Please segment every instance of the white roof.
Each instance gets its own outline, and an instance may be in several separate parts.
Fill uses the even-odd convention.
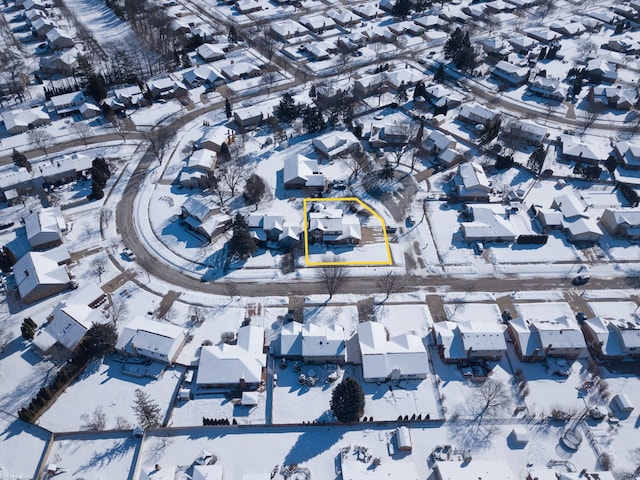
[[[389,377],[394,370],[399,370],[402,375],[426,375],[429,371],[427,353],[421,338],[412,334],[403,334],[392,337],[387,340],[387,333],[385,328],[382,324],[375,322],[366,322],[358,324],[358,338],[362,356],[363,373],[365,378],[375,379]]]
[[[30,172],[28,172],[26,168],[22,167],[18,168],[14,165],[12,165],[8,168],[0,171],[0,186],[3,190],[14,186],[23,183],[32,181],[32,176]]]
[[[341,131],[334,131],[320,136],[313,139],[312,142],[314,146],[326,154],[332,155],[336,155],[345,150],[350,149],[352,145],[358,143],[357,139],[351,132]]]
[[[190,216],[201,222],[205,221],[213,212],[217,211],[217,208],[210,199],[200,196],[190,196],[184,203],[181,208],[185,212]]]
[[[518,233],[505,213],[504,207],[500,205],[480,205],[469,205],[473,215],[474,220],[470,222],[462,222],[461,225],[466,239],[480,239],[491,240],[500,238],[506,240],[514,240]]]
[[[343,480],[366,480],[387,479],[418,480],[422,478],[419,473],[415,464],[411,461],[384,461],[379,465],[374,468],[370,468],[372,464],[357,460],[350,460],[346,461],[343,459],[341,466]]]
[[[51,313],[52,319],[46,326],[46,331],[59,343],[72,352],[83,338],[85,334],[94,323],[107,323],[108,319],[102,314],[100,310],[90,308],[86,301],[82,301],[82,297],[76,293],[56,305]]]
[[[178,326],[166,322],[162,322],[142,317],[137,317],[126,326],[116,345],[116,349],[132,353],[136,353],[131,347],[132,343],[138,351],[143,351],[165,356],[170,359],[178,347],[185,335],[185,330]]]
[[[44,252],[29,252],[17,261],[13,268],[14,275],[20,296],[24,298],[37,287],[41,285],[61,285],[68,284],[70,280],[66,267],[57,263],[61,253],[67,252],[63,245],[58,247]]]
[[[530,320],[531,325],[537,330],[541,345],[545,348],[551,344],[554,348],[586,348],[584,337],[581,330],[575,321],[565,316],[554,319],[544,320]]]
[[[201,145],[204,142],[211,142],[215,145],[221,145],[226,142],[232,133],[230,129],[224,126],[214,126],[210,127],[206,127],[201,138],[200,138],[198,143]]]
[[[48,177],[58,175],[65,175],[75,171],[77,173],[91,169],[92,165],[92,158],[80,153],[76,153],[68,155],[64,155],[52,161],[50,160],[44,160],[33,164],[34,171],[39,171],[43,177]]]
[[[52,96],[50,100],[56,109],[71,104],[78,104],[82,103],[85,99],[84,92],[80,91],[79,91],[53,96]]]
[[[23,110],[15,110],[5,111],[1,116],[7,130],[10,131],[16,127],[20,128],[27,127],[35,122],[40,121],[50,122],[50,117],[41,106]]]
[[[623,355],[625,352],[619,338],[614,332],[610,321],[607,320],[600,317],[594,317],[584,321],[584,326],[590,330],[597,340],[600,345],[599,347],[603,354],[609,356],[614,356]]]
[[[286,37],[302,35],[310,32],[306,27],[299,23],[293,20],[289,19],[285,19],[285,20],[273,23],[271,27],[272,31],[281,36],[286,38]]]
[[[301,335],[302,329],[302,324],[298,322],[289,322],[282,327],[280,334],[280,355],[287,356],[302,356],[302,339]]]
[[[460,332],[465,351],[496,351],[494,352],[506,351],[506,342],[504,334],[504,327],[498,323],[482,321],[471,322],[469,321],[464,321],[457,324],[458,329]]]
[[[285,183],[298,179],[304,180],[306,186],[320,186],[324,185],[325,179],[324,175],[319,173],[318,161],[299,154],[295,157],[287,157],[284,161],[284,169],[283,178]]]
[[[215,45],[209,43],[205,43],[196,48],[196,52],[205,59],[214,58],[219,58],[224,57],[225,53],[223,49]]]
[[[509,75],[514,75],[518,77],[526,76],[529,71],[529,69],[525,67],[519,67],[508,62],[503,60],[501,60],[495,65],[495,69]]]
[[[215,152],[205,148],[201,148],[203,149],[196,150],[192,153],[187,162],[187,169],[190,170],[198,169],[199,170],[211,170],[215,164],[216,156]]]
[[[66,223],[59,207],[50,207],[48,208],[42,208],[32,213],[25,218],[25,223],[27,238],[32,247],[36,248],[40,245],[53,241],[62,240],[61,232],[66,230]]]
[[[223,480],[223,465],[195,465],[193,469],[193,480]]]
[[[263,352],[264,340],[264,329],[258,326],[248,325],[239,329],[236,345],[223,344],[202,347],[201,352],[196,382],[198,385],[219,384],[235,385],[242,379],[251,385],[261,382],[262,370],[266,365],[266,356]]]
[[[458,172],[466,189],[475,189],[479,187],[484,187],[490,190],[491,186],[482,166],[475,162],[468,162],[460,165]]]
[[[569,193],[561,195],[555,197],[552,204],[563,214],[564,218],[569,219],[577,217],[587,218],[590,216],[585,213],[587,209],[585,205],[581,201],[574,193]]]
[[[226,66],[221,69],[223,75],[224,75],[228,78],[233,78],[236,76],[249,75],[259,71],[259,67],[256,66],[248,62],[237,62]]]
[[[341,325],[319,326],[312,323],[306,323],[302,329],[302,356],[307,357],[344,356],[346,352],[345,337],[344,329]]]

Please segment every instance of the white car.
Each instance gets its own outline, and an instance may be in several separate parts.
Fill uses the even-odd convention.
[[[136,257],[134,253],[129,248],[125,247],[122,251],[122,254],[130,261],[134,261]]]

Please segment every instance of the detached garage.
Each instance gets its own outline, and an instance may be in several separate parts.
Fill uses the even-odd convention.
[[[627,413],[631,413],[634,409],[634,407],[629,398],[625,393],[621,393],[614,396],[611,402],[612,407],[613,407],[621,412]]]

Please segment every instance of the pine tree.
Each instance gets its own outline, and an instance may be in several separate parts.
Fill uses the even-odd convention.
[[[346,423],[352,423],[357,422],[364,412],[365,402],[364,393],[360,384],[354,377],[347,377],[333,390],[330,403],[330,407],[335,417],[339,422]]]
[[[12,159],[15,165],[20,168],[24,168],[31,173],[32,170],[32,166],[25,155],[21,153],[16,149],[14,147],[12,155]]]
[[[396,2],[393,6],[391,12],[393,16],[404,18],[410,13],[411,9],[411,5],[410,0],[396,0]]]
[[[303,116],[303,125],[307,133],[314,133],[319,131],[325,128],[325,122],[324,118],[322,114],[317,107],[311,106],[307,106],[304,111]]]
[[[99,200],[103,198],[104,196],[104,192],[102,188],[96,183],[92,181],[92,189],[91,194],[87,197],[91,200]]]
[[[111,354],[114,350],[118,337],[117,331],[113,323],[109,322],[104,324],[98,323],[94,323],[87,332],[81,343],[82,348],[89,357],[102,357]]]
[[[446,79],[445,67],[443,63],[440,63],[434,75],[434,80],[438,83],[443,83]]]
[[[91,172],[92,182],[98,185],[102,190],[106,186],[107,180],[110,178],[111,174],[108,164],[103,157],[97,157],[92,161],[92,165]]]
[[[396,93],[395,97],[396,101],[399,105],[402,104],[406,103],[408,99],[407,89],[406,85],[404,81],[402,81],[397,90]]]
[[[460,27],[457,27],[455,31],[451,33],[448,39],[445,44],[444,49],[445,59],[454,59],[459,52],[463,48],[463,44],[465,36],[463,32]]]
[[[266,186],[264,181],[259,175],[255,174],[251,174],[246,182],[244,191],[243,195],[247,203],[253,205],[257,207],[264,195],[266,190]]]
[[[149,394],[137,388],[134,393],[134,404],[132,407],[141,428],[145,429],[145,430],[159,427],[161,423],[160,415],[161,411],[159,405],[153,402]]]
[[[228,98],[225,98],[225,111],[226,117],[227,119],[231,118],[232,114],[232,110],[230,102]]]
[[[234,26],[232,24],[229,29],[228,38],[229,42],[233,43],[237,43],[238,39],[238,35],[236,30]]]
[[[250,233],[248,225],[245,218],[239,213],[235,217],[233,224],[233,235],[229,242],[229,253],[231,258],[238,258],[245,259],[251,256],[257,248],[256,242]]]
[[[107,90],[103,80],[101,76],[97,74],[92,73],[88,78],[87,90],[95,100],[99,102],[106,98],[107,94]]]
[[[280,119],[282,121],[286,123],[290,122],[298,117],[299,113],[299,108],[296,104],[294,99],[291,93],[285,92],[282,97],[279,104],[276,109],[276,113]]]

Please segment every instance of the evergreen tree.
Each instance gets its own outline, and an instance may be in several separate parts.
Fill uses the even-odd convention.
[[[609,156],[605,162],[605,167],[610,174],[614,173],[617,167],[617,161],[615,157],[616,156],[610,155]]]
[[[296,104],[292,94],[289,92],[285,92],[282,97],[279,104],[276,108],[276,113],[282,122],[288,123],[296,119],[299,115],[299,108]]]
[[[226,117],[227,119],[231,118],[232,114],[232,108],[230,102],[228,98],[225,98],[225,111]]]
[[[257,247],[255,240],[251,235],[245,218],[239,213],[237,213],[233,223],[233,235],[229,242],[229,253],[232,258],[238,258],[245,259],[251,256],[256,251]]]
[[[535,171],[539,172],[543,165],[546,155],[546,151],[544,145],[541,143],[539,143],[531,154],[529,158],[527,163],[527,167]]]
[[[317,89],[315,85],[316,84],[312,84],[309,91],[309,97],[314,100],[317,99]]]
[[[233,43],[237,43],[238,41],[238,36],[235,26],[231,25],[229,29],[228,38],[229,42]]]
[[[6,250],[6,246],[4,246],[0,251],[0,270],[4,273],[8,274],[12,272],[11,271],[13,264],[9,255]]]
[[[106,98],[107,94],[107,90],[103,80],[101,76],[97,74],[93,73],[88,77],[88,82],[87,89],[91,96],[98,102],[99,102]]]
[[[263,198],[266,191],[266,186],[264,181],[259,175],[255,174],[251,174],[246,182],[244,191],[243,195],[246,202],[257,207],[259,203]]]
[[[365,402],[364,393],[360,384],[354,377],[345,377],[341,383],[336,386],[332,393],[330,407],[335,417],[339,422],[346,423],[352,423],[357,422],[364,412]]]
[[[32,171],[32,166],[25,155],[21,153],[15,148],[13,150],[12,157],[14,164],[18,167],[26,168],[25,169],[30,172]]]
[[[159,405],[153,402],[150,395],[140,389],[136,389],[134,393],[134,404],[132,407],[141,428],[145,429],[145,430],[159,427],[161,423],[161,416],[160,418],[161,410]]]
[[[465,36],[463,32],[460,27],[457,27],[456,30],[451,33],[448,39],[445,44],[444,49],[445,59],[454,59],[459,52],[463,48],[463,44]]]
[[[223,142],[220,149],[219,156],[222,161],[225,162],[229,161],[231,158],[231,153],[228,144],[225,142]]]
[[[181,56],[181,60],[182,68],[188,68],[192,66],[192,62],[190,57],[189,56],[188,52],[184,51]]]
[[[96,157],[92,162],[91,175],[92,179],[92,183],[95,184],[102,189],[106,186],[107,180],[110,178],[111,174],[109,167],[106,161],[103,157]]]
[[[403,104],[407,102],[408,98],[407,89],[406,85],[404,81],[402,81],[398,88],[396,92],[395,99],[398,104]]]
[[[445,67],[443,63],[440,63],[434,75],[434,80],[438,83],[442,83],[446,80],[446,76]]]
[[[99,200],[103,198],[104,197],[104,193],[103,188],[98,185],[97,183],[93,182],[92,183],[92,187],[91,194],[87,197],[91,200]]]
[[[313,106],[307,106],[304,111],[303,116],[303,125],[307,133],[314,133],[320,131],[325,128],[325,122],[324,118],[322,114],[317,107]]]
[[[82,340],[81,347],[89,357],[102,357],[111,354],[114,350],[118,337],[117,331],[113,323],[109,322],[110,323],[94,323],[89,329]]]
[[[391,15],[402,18],[406,17],[410,13],[411,9],[411,5],[410,0],[396,0],[396,2],[393,6],[391,11]]]
[[[380,176],[383,180],[388,181],[392,180],[394,177],[394,169],[392,164],[387,160],[384,165],[383,168],[380,173]]]

